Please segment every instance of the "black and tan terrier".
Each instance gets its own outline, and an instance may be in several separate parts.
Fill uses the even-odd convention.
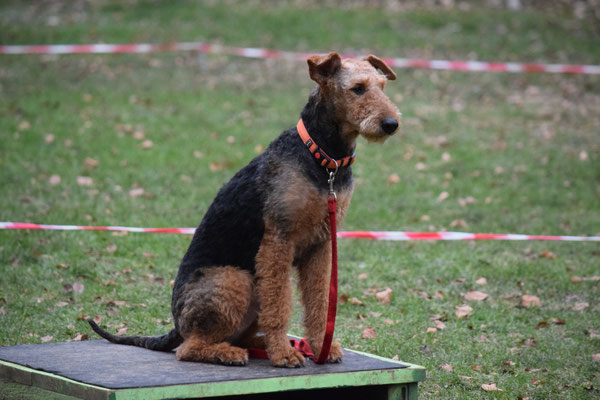
[[[317,84],[303,110],[297,127],[285,131],[269,145],[265,152],[239,171],[219,192],[203,218],[180,265],[173,291],[171,305],[175,327],[167,334],[157,337],[125,337],[109,334],[90,321],[92,328],[101,336],[114,343],[133,345],[163,351],[176,349],[177,360],[210,362],[231,365],[245,365],[248,361],[248,347],[265,348],[274,366],[295,367],[303,365],[304,356],[291,346],[287,337],[288,322],[292,311],[292,289],[291,278],[293,267],[297,269],[299,290],[304,308],[303,320],[308,340],[314,354],[320,353],[326,326],[331,256],[331,243],[327,207],[329,170],[339,167],[334,184],[337,200],[338,223],[342,221],[348,208],[353,190],[351,164],[358,135],[370,141],[382,142],[398,130],[400,114],[383,91],[387,80],[395,80],[396,76],[383,60],[371,55],[363,60],[341,59],[337,52],[308,58],[309,75]],[[328,362],[340,362],[343,353],[339,343],[332,343]]]

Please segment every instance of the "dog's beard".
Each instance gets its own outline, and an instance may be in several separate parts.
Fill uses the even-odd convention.
[[[369,142],[381,143],[385,142],[388,138],[392,136],[397,132],[399,128],[392,134],[388,134],[383,132],[379,122],[380,118],[376,116],[370,116],[360,122],[359,129],[359,134],[365,138]]]

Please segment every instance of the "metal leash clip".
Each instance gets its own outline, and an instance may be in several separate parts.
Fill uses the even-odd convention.
[[[328,171],[329,173],[329,177],[328,181],[329,185],[329,195],[330,199],[332,196],[337,202],[337,196],[334,189],[334,185],[335,177],[338,171],[339,166],[336,160],[332,160],[335,164],[336,167],[334,171]]]

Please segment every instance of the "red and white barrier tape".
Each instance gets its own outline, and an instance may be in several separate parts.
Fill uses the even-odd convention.
[[[119,53],[144,53],[174,51],[197,51],[202,53],[219,54],[227,54],[251,58],[270,59],[283,59],[303,61],[312,54],[306,53],[281,51],[261,48],[247,48],[233,47],[197,42],[176,42],[161,44],[99,44],[77,45],[6,45],[0,46],[0,54],[81,54],[92,53],[96,54]],[[556,64],[502,62],[461,61],[435,60],[397,58],[383,58],[389,66],[399,68],[417,68],[447,70],[475,71],[518,72],[539,72],[573,74],[600,74],[600,65]],[[356,57],[353,55],[343,55],[343,57]]]
[[[341,231],[336,235],[340,238],[356,238],[378,240],[407,241],[426,240],[502,240],[521,241],[526,240],[549,241],[585,241],[600,242],[600,236],[559,236],[537,235],[509,234],[489,234],[454,232],[413,232],[391,231]],[[4,229],[27,230],[86,230],[109,231],[139,232],[150,233],[191,234],[195,233],[195,228],[149,228],[114,226],[90,226],[68,225],[45,225],[28,223],[8,222],[0,222],[0,230]]]

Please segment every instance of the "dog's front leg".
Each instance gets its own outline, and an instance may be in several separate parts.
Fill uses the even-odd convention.
[[[303,365],[304,357],[290,345],[287,335],[288,322],[292,311],[292,296],[291,275],[293,256],[293,248],[276,230],[266,228],[256,259],[257,288],[261,309],[259,315],[259,327],[265,335],[268,355],[274,365],[280,367],[298,367]]]
[[[322,346],[326,328],[328,308],[330,276],[331,272],[331,242],[328,241],[312,251],[305,259],[298,263],[299,280],[298,284],[304,309],[304,324],[311,349],[314,353],[315,357],[319,356]],[[337,362],[341,361],[343,355],[343,351],[338,343],[332,342],[328,362]]]

